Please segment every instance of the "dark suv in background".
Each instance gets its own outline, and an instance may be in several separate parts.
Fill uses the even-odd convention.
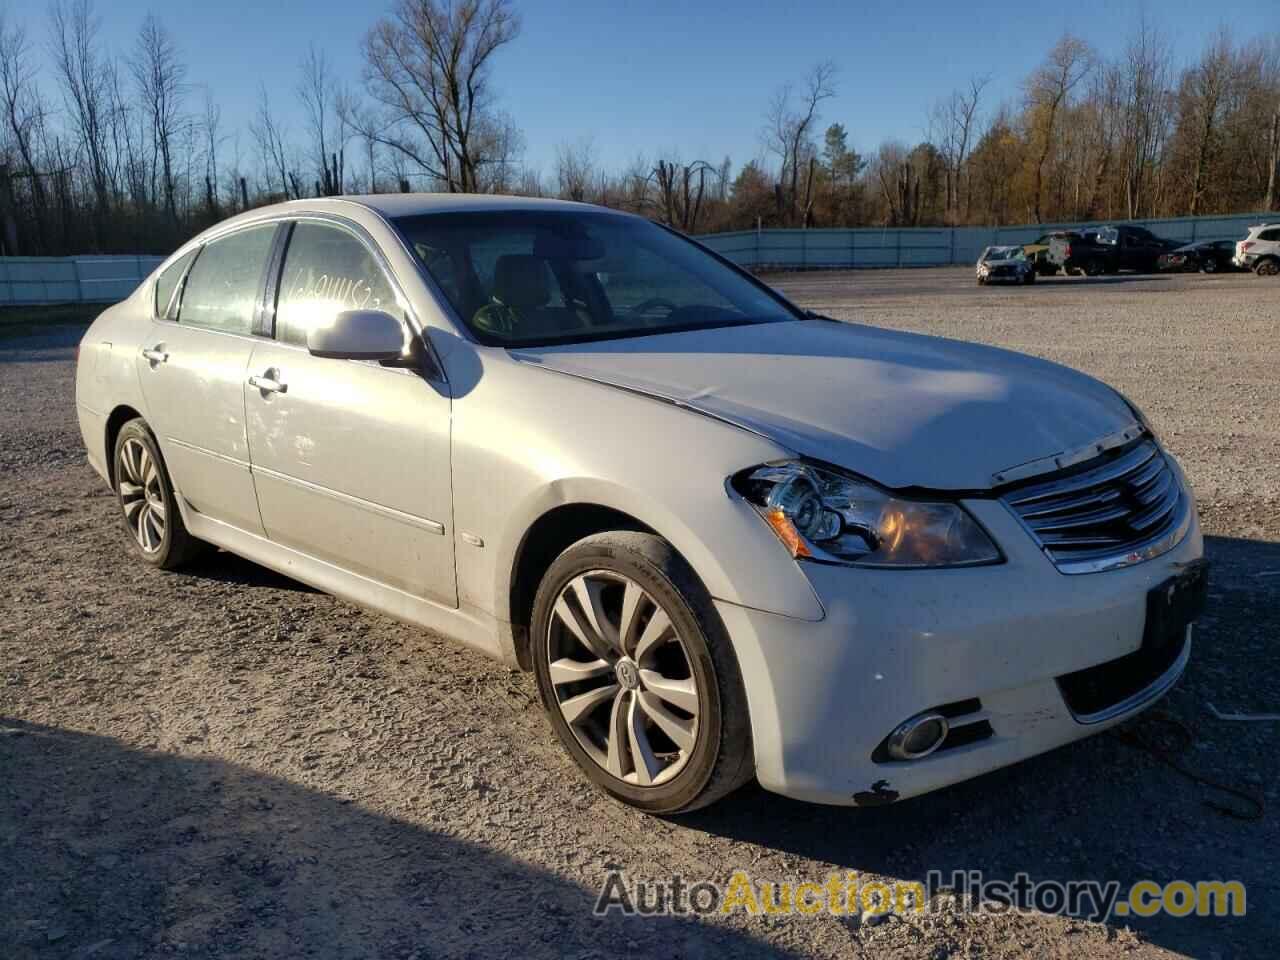
[[[1179,246],[1178,242],[1158,237],[1145,228],[1126,225],[1093,228],[1068,235],[1056,236],[1050,240],[1048,256],[1050,261],[1070,275],[1082,272],[1089,276],[1094,276],[1126,270],[1144,273],[1155,272],[1160,256]]]

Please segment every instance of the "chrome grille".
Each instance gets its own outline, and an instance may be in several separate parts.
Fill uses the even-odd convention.
[[[1004,493],[1002,499],[1017,516],[1054,563],[1064,573],[1088,573],[1136,563],[1164,553],[1179,542],[1190,524],[1190,503],[1167,460],[1153,440],[1145,438],[1049,480],[1021,485]]]

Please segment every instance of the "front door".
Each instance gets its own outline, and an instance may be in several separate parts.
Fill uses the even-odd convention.
[[[169,473],[180,495],[194,511],[259,535],[263,534],[251,473],[245,424],[244,383],[254,345],[253,322],[262,277],[277,226],[272,224],[241,230],[203,246],[174,302],[159,308],[164,317],[153,321],[137,363],[149,422],[158,439]]]
[[[285,256],[275,312],[275,338],[255,345],[244,387],[249,446],[260,510],[267,535],[275,542],[406,593],[456,607],[449,455],[451,406],[444,386],[427,381],[417,370],[366,362],[312,357],[305,348],[307,329],[346,308],[382,309],[404,318],[394,287],[362,239],[335,223],[303,220],[294,225]]]

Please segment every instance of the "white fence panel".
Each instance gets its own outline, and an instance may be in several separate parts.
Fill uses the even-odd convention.
[[[116,302],[125,298],[163,261],[163,257],[146,255],[125,256],[39,257],[0,257],[0,305],[50,304],[74,302]]]
[[[1051,224],[998,227],[811,229],[771,229],[704,235],[696,239],[740,266],[794,269],[869,268],[973,264],[987,245],[1027,243],[1050,231],[1124,222],[1145,226],[1160,236],[1185,241],[1244,238],[1250,226],[1265,222],[1280,222],[1280,212],[1237,215],[1134,221],[1097,221],[1087,224]],[[0,305],[81,302],[115,302],[126,298],[165,258],[142,255],[138,256],[24,257],[0,258]]]
[[[987,245],[1029,244],[1048,232],[1114,223],[1129,223],[1146,227],[1160,236],[1185,242],[1222,239],[1243,239],[1250,226],[1263,222],[1280,222],[1280,212],[1224,216],[1132,221],[1102,221],[995,227],[816,229],[766,229],[699,236],[699,241],[741,266],[792,269],[901,267],[973,264]]]

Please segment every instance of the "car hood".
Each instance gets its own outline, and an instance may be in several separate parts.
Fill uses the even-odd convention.
[[[739,326],[513,351],[516,360],[673,402],[765,435],[796,453],[839,465],[892,488],[921,487],[943,490],[983,490],[996,484],[995,476],[1032,461],[1074,451],[1134,424],[1135,414],[1116,391],[1064,366],[996,348],[845,323],[814,320]]]

